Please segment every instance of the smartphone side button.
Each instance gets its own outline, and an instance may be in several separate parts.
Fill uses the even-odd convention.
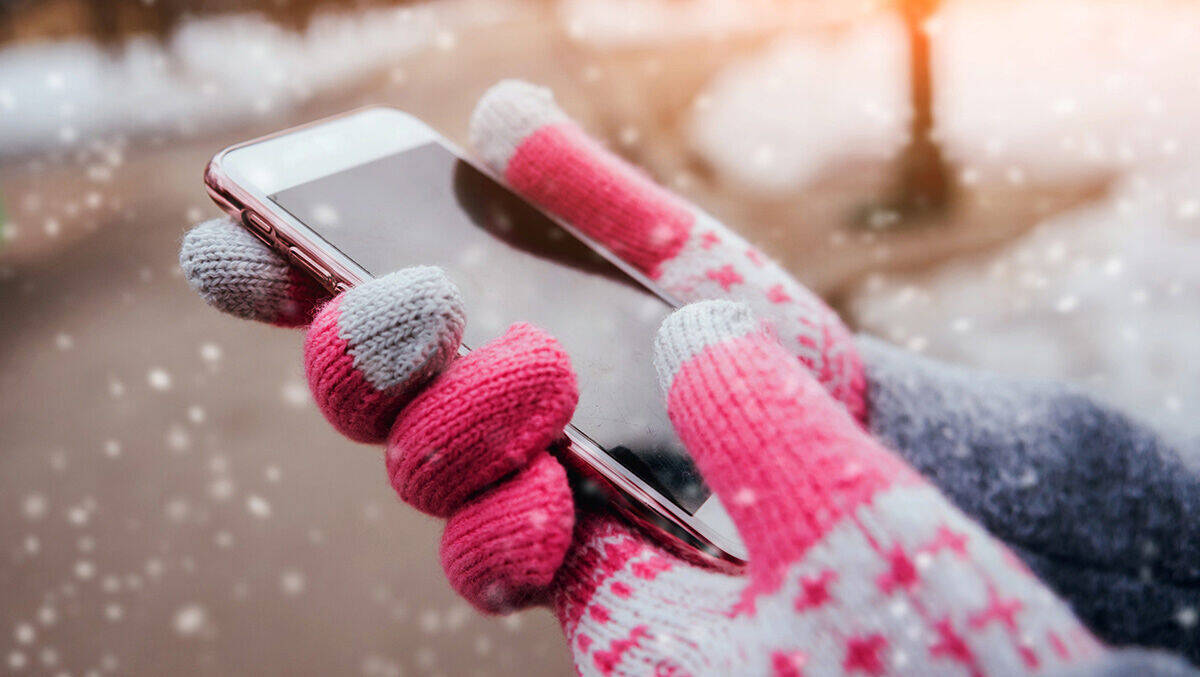
[[[324,286],[330,286],[332,279],[331,274],[313,260],[301,250],[294,246],[289,248],[288,251],[291,260],[311,275]]]
[[[274,238],[274,230],[271,225],[266,222],[253,212],[245,209],[242,220],[246,226],[263,240],[268,243],[272,242]]]

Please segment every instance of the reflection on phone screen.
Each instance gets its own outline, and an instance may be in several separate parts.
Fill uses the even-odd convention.
[[[590,247],[438,143],[429,143],[280,191],[270,198],[363,268],[377,276],[411,265],[436,265],[443,268],[465,296],[467,322],[464,343],[472,348],[499,336],[514,322],[527,321],[552,333],[566,348],[578,377],[581,398],[572,423],[637,476],[689,513],[695,513],[710,494],[670,426],[650,358],[653,336],[671,307]]]

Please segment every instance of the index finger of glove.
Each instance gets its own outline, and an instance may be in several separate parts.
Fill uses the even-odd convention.
[[[725,301],[706,301],[684,307],[666,319],[655,341],[655,361],[671,421],[706,481],[724,504],[748,549],[752,567],[773,572],[794,561],[837,522],[871,500],[876,493],[915,475],[901,461],[873,440],[835,399],[781,347],[769,329],[752,316],[746,306]]]

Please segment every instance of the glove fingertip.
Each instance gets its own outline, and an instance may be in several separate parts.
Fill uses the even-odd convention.
[[[570,420],[578,400],[578,388],[568,355],[552,337],[532,325],[516,324],[503,336],[478,348],[450,366],[399,415],[390,432],[386,457],[389,476],[401,499],[432,515],[452,515],[481,489],[526,466],[559,437]]]
[[[474,150],[489,167],[502,174],[521,142],[543,126],[567,121],[567,117],[558,106],[550,89],[515,79],[508,79],[499,82],[487,90],[476,105],[469,124],[469,139]]]
[[[191,287],[210,305],[237,317],[286,326],[300,326],[308,323],[316,306],[328,296],[323,289],[294,269],[281,257],[228,216],[199,224],[186,233],[181,244],[179,259],[181,268]]]
[[[475,607],[486,613],[503,614],[545,601],[545,595],[566,556],[574,530],[574,505],[564,469],[553,457],[543,453],[517,475],[479,496],[450,517],[445,528],[441,549],[442,564],[451,585]]]
[[[383,441],[401,407],[412,398],[415,388],[455,358],[466,322],[461,294],[440,269],[423,266],[401,270],[351,289],[323,307],[314,320],[305,344],[305,369],[314,398],[329,421],[342,433],[359,442]]]
[[[750,334],[761,327],[748,306],[742,303],[724,300],[710,300],[690,304],[674,312],[664,320],[656,335],[654,345],[654,364],[658,374],[660,387],[664,395],[668,393],[671,385],[680,368],[707,347]]]

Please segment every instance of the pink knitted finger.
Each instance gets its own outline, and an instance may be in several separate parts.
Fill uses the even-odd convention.
[[[723,301],[695,303],[676,312],[665,321],[655,341],[655,361],[667,400],[669,417],[708,483],[724,503],[747,546],[752,572],[763,587],[774,587],[783,568],[796,561],[833,526],[888,487],[918,481],[916,476],[902,461],[873,442],[808,373],[796,367],[767,327],[753,318],[746,306]]]
[[[385,438],[401,407],[413,396],[416,388],[455,357],[464,327],[464,314],[460,294],[439,268],[413,267],[373,280],[347,291],[322,308],[311,325],[305,344],[305,369],[314,399],[327,419],[343,434],[359,442],[378,442]]]
[[[951,669],[964,674],[1014,674],[1091,659],[1103,649],[1055,597],[1013,555],[862,429],[740,304],[712,300],[683,308],[666,320],[657,338],[655,357],[672,422],[709,484],[724,504],[749,549],[749,583],[729,612],[732,619],[747,618],[747,632],[769,633],[771,625],[755,625],[759,614],[772,623],[791,616],[794,628],[816,632],[806,640],[802,632],[780,633],[767,646],[767,654],[793,668],[811,663],[812,671],[881,674],[891,665],[919,675]],[[1065,652],[1063,638],[1072,638],[1075,647]]]
[[[570,546],[574,521],[574,504],[565,471],[558,461],[546,453],[541,453],[523,470],[469,502],[449,518],[442,540],[441,561],[452,587],[477,608],[487,613],[504,613],[542,602]]]
[[[567,221],[646,273],[655,276],[661,263],[679,254],[696,219],[688,205],[654,183],[651,179],[592,140],[559,110],[548,91],[517,81],[506,81],[492,88],[478,104],[471,123],[472,144],[492,168],[502,173],[511,186],[528,199]]]
[[[426,513],[448,517],[472,494],[526,465],[564,431],[577,403],[576,381],[568,357],[556,341],[541,330],[527,324],[515,324],[504,336],[475,350],[455,362],[404,409],[389,435],[386,459],[391,482],[402,499]]]
[[[752,245],[707,214],[663,189],[641,172],[591,139],[558,108],[549,91],[518,81],[505,81],[488,90],[477,106],[471,122],[472,144],[483,159],[523,196],[588,235],[657,281],[665,290],[685,303],[705,299],[730,299],[749,304],[758,315],[773,322],[780,340],[858,420],[865,420],[863,369],[850,333],[833,310]]]

